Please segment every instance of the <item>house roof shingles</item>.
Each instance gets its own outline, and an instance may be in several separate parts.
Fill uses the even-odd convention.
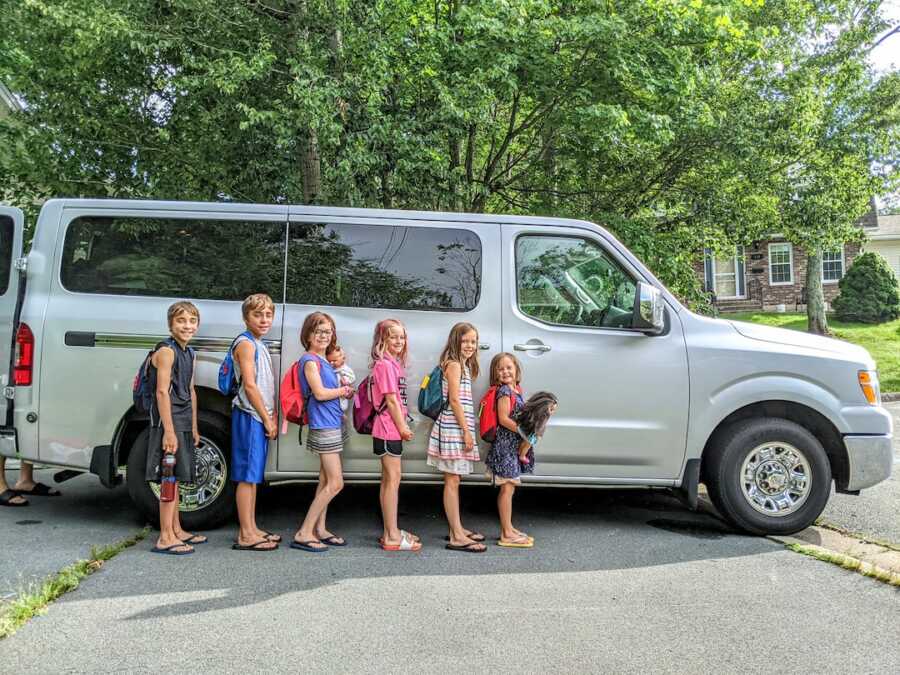
[[[900,215],[879,215],[877,219],[878,224],[876,228],[868,229],[866,234],[868,239],[873,240],[900,239]]]

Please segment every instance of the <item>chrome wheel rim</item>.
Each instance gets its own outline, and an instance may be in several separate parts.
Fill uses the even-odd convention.
[[[184,512],[199,511],[213,503],[223,491],[227,482],[227,465],[224,453],[218,445],[206,437],[201,436],[199,446],[194,449],[196,482],[179,484],[179,511]],[[154,482],[149,482],[150,487],[156,498],[160,496],[160,485]]]
[[[795,512],[804,504],[809,495],[812,482],[811,468],[808,460],[800,450],[790,444],[782,442],[767,442],[751,450],[747,455],[742,465],[740,474],[742,494],[753,509],[768,516],[783,517]]]

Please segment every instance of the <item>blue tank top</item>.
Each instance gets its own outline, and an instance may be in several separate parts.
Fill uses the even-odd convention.
[[[300,379],[303,395],[306,402],[310,429],[337,429],[342,427],[343,417],[339,398],[319,402],[313,395],[305,376],[305,363],[318,361],[321,366],[320,375],[323,387],[331,389],[338,388],[340,384],[337,375],[331,365],[324,359],[313,354],[304,354],[300,360]]]

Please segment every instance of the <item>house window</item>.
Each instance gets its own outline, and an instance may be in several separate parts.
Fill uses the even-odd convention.
[[[844,255],[843,246],[842,248],[835,251],[823,251],[822,256],[822,278],[824,283],[836,283],[842,278],[844,269]]]
[[[791,243],[771,243],[768,248],[769,256],[769,279],[770,285],[787,285],[793,283],[793,270],[792,247]]]

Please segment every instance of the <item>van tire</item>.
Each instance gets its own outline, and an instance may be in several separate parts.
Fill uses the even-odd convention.
[[[198,425],[201,438],[201,450],[205,454],[197,459],[198,465],[215,468],[200,472],[209,478],[202,484],[209,494],[209,503],[194,510],[187,510],[182,506],[180,516],[182,527],[190,531],[211,529],[235,520],[235,485],[230,479],[230,430],[228,420],[220,415],[202,410],[198,412]],[[135,440],[128,457],[126,482],[129,495],[144,518],[158,528],[159,521],[159,501],[149,482],[145,480],[148,447],[149,431],[149,426],[141,431]]]
[[[791,421],[779,418],[756,418],[737,422],[716,434],[715,442],[708,450],[704,470],[705,480],[710,498],[720,513],[741,530],[758,535],[772,534],[779,535],[792,534],[812,525],[824,508],[829,497],[832,478],[830,463],[821,443],[809,430]]]

